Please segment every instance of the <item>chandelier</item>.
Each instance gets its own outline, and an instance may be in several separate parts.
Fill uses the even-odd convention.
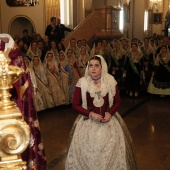
[[[29,6],[36,6],[34,5],[39,4],[39,0],[18,0],[16,1],[22,5]]]

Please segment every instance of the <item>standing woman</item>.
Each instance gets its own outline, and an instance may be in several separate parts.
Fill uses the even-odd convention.
[[[141,82],[142,64],[142,57],[143,57],[142,53],[138,51],[138,46],[136,42],[133,42],[131,45],[131,51],[128,53],[127,58],[125,69],[126,69],[125,74],[126,74],[125,85],[126,90],[129,92],[129,96],[132,97],[134,95],[136,97],[138,97],[140,89],[141,89],[140,80]]]
[[[115,170],[120,169],[125,170],[129,169],[132,170],[136,170],[136,161],[134,151],[133,152],[132,140],[128,131],[120,115],[116,112],[120,105],[120,98],[116,81],[112,76],[107,73],[107,65],[103,57],[98,55],[91,58],[89,62],[86,70],[85,77],[81,78],[75,87],[75,91],[73,101],[73,108],[80,114],[76,121],[75,127],[73,127],[74,134],[73,134],[67,157],[65,165],[65,169],[68,170],[72,169],[77,170]]]
[[[54,103],[52,99],[51,93],[49,89],[49,86],[45,72],[45,71],[41,62],[40,58],[38,56],[34,56],[34,57],[31,63],[31,66],[34,71],[36,79],[37,85],[37,89],[41,95],[43,102],[43,104],[45,108],[46,109],[54,107]]]
[[[147,89],[146,86],[147,88],[152,75],[154,67],[154,50],[149,44],[149,38],[145,38],[144,41],[144,43],[142,47],[141,46],[141,51],[143,55],[143,69],[144,73],[143,76],[146,88],[145,90]]]
[[[166,45],[162,45],[160,52],[157,56],[155,60],[155,68],[154,75],[152,77],[148,87],[148,92],[152,94],[165,95],[170,95],[170,54]]]
[[[123,40],[122,38],[122,42],[120,43],[122,43],[122,47],[124,50],[126,55],[127,55],[131,48],[130,45],[129,40],[124,38]]]
[[[107,39],[103,39],[102,42],[102,47],[103,55],[102,55],[106,62],[108,66],[108,70],[110,67],[110,61],[111,63],[110,59],[111,61],[111,56],[112,48]]]
[[[46,54],[44,61],[45,70],[47,78],[49,84],[49,88],[51,92],[52,97],[54,102],[55,107],[56,106],[65,104],[66,100],[63,85],[62,87],[62,82],[61,77],[59,73],[59,71],[58,64],[54,58],[54,54],[50,51]]]
[[[59,54],[59,68],[61,76],[63,86],[65,95],[66,97],[66,104],[69,104],[69,89],[70,89],[69,87],[72,81],[72,73],[70,65],[65,55],[64,51],[60,51]]]
[[[124,87],[122,86],[124,85],[123,82],[123,74],[125,67],[125,61],[126,59],[125,52],[121,45],[120,41],[116,40],[114,40],[113,45],[112,55],[111,59],[109,72],[116,80],[118,84],[119,89],[120,91],[123,90]]]

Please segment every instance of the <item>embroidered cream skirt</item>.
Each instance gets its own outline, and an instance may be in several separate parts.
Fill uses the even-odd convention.
[[[113,118],[108,123],[104,123],[96,122],[90,119],[84,119],[84,116],[79,116],[76,121],[71,132],[71,140],[66,160],[65,166],[65,170],[137,170],[136,163],[136,159],[134,151],[131,137],[122,119],[117,112]]]

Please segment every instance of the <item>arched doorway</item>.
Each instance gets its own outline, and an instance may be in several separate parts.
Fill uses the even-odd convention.
[[[33,22],[28,17],[24,16],[16,16],[16,17],[12,19],[9,25],[9,31],[10,35],[14,38],[17,34],[18,35],[21,37],[23,36],[22,32],[25,28],[26,30],[27,28],[29,35],[32,35],[33,32],[36,32]]]

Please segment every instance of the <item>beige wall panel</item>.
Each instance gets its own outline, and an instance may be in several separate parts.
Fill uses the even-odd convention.
[[[44,37],[45,27],[44,29],[45,22],[44,18],[45,12],[43,12],[44,8],[44,0],[40,0],[39,3],[40,4],[33,7],[11,7],[7,6],[6,1],[7,0],[1,0],[1,22],[3,23],[1,27],[2,30],[0,31],[3,33],[10,33],[10,27],[12,23],[12,22],[17,16],[20,17],[20,16],[24,17],[28,19],[33,23],[33,27],[34,27],[36,32],[39,33]],[[16,33],[18,32],[17,29],[21,29],[19,28],[13,28],[16,29]],[[13,30],[12,32],[14,33],[15,31]],[[22,31],[21,34],[22,36]]]

